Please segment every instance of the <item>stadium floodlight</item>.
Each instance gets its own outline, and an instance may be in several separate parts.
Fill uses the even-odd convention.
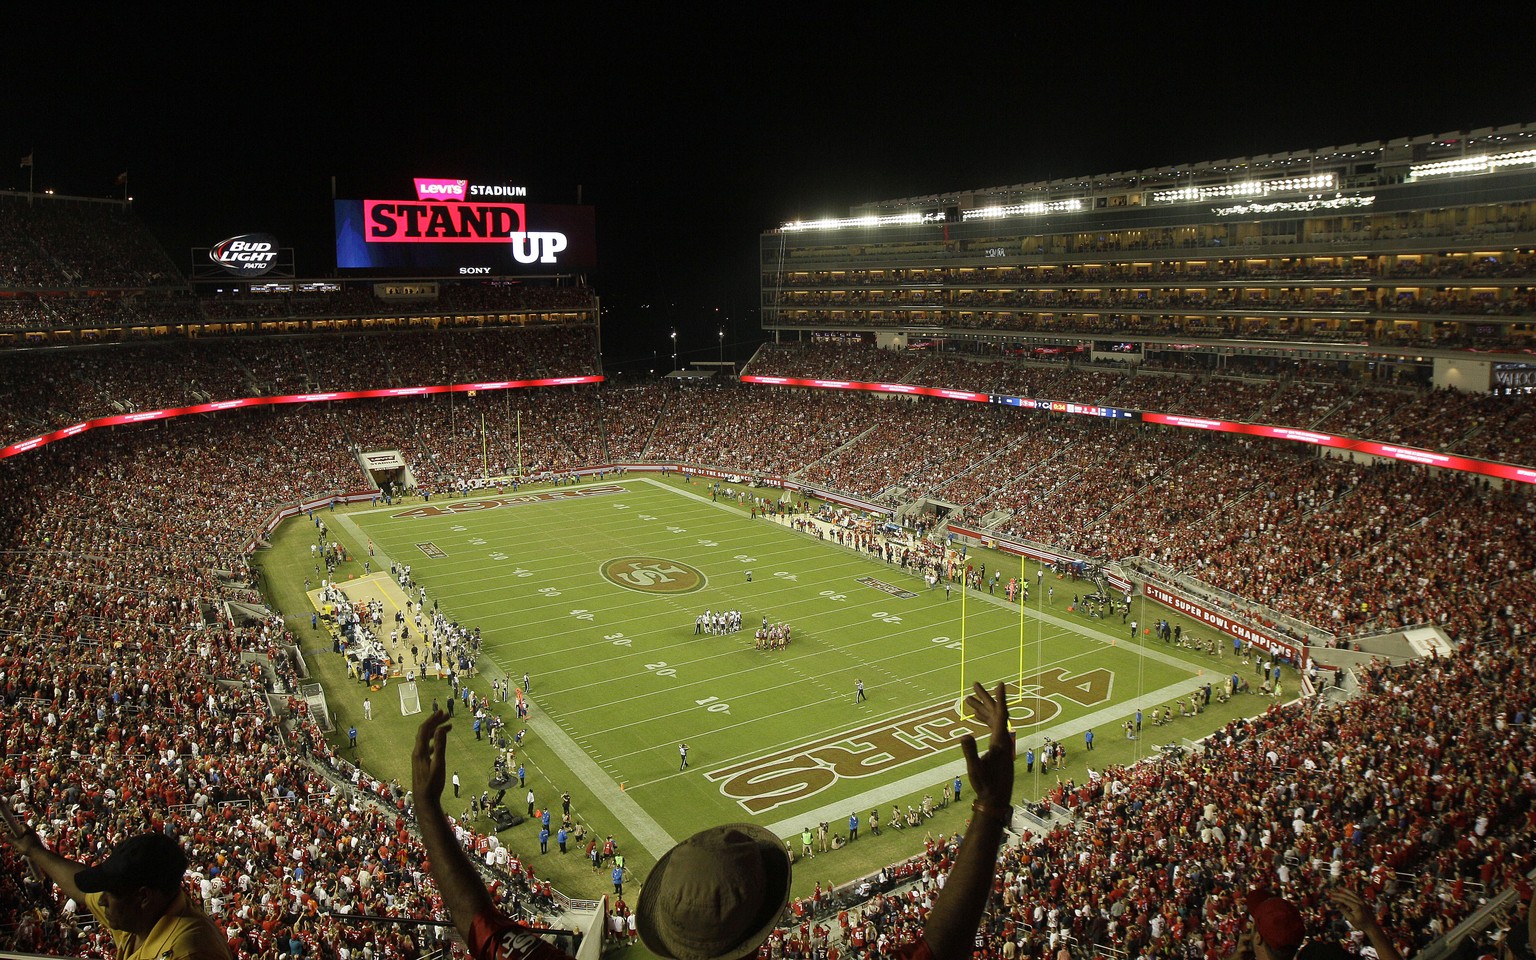
[[[977,219],[993,219],[1017,216],[1031,216],[1051,213],[1076,211],[1083,209],[1083,203],[1078,197],[1053,201],[1034,201],[1026,203],[1001,206],[989,206],[966,211],[962,215],[962,221]]]
[[[1204,186],[1190,186],[1167,190],[1155,191],[1152,196],[1153,203],[1165,203],[1199,201],[1237,197],[1262,197],[1273,193],[1306,191],[1310,192],[1335,189],[1337,181],[1335,174],[1326,173],[1299,177],[1290,177],[1261,181],[1252,180]]]
[[[900,214],[884,216],[875,216],[871,215],[853,218],[827,218],[809,221],[794,221],[783,224],[780,228],[786,231],[824,230],[854,227],[875,227],[893,225],[914,224],[923,222],[923,214],[915,211]]]
[[[1504,167],[1536,164],[1536,150],[1525,150],[1506,153],[1477,155],[1410,166],[1409,177],[1413,179],[1445,175],[1491,172]]]

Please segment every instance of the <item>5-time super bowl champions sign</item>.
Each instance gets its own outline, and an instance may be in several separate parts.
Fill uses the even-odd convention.
[[[521,202],[522,188],[452,179],[415,178],[414,199],[335,200],[337,269],[365,271],[379,275],[456,277],[570,273],[596,267],[594,211],[590,206],[535,204]]]

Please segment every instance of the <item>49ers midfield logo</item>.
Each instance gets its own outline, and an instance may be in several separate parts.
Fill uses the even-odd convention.
[[[811,741],[705,774],[707,780],[718,783],[720,792],[754,815],[815,796],[845,778],[884,777],[897,768],[951,751],[953,742],[966,734],[982,734],[986,731],[958,713],[954,702],[927,707],[875,724]],[[1114,674],[1101,667],[1072,676],[1057,667],[1023,679],[1024,696],[1015,698],[1018,688],[1010,683],[1010,723],[1015,730],[1046,724],[1062,710],[1061,699],[1083,706],[1093,706],[1109,701]]]
[[[600,574],[608,581],[624,588],[646,593],[677,594],[691,593],[703,588],[707,581],[703,573],[691,566],[677,561],[651,557],[623,557],[607,561],[600,567]]]

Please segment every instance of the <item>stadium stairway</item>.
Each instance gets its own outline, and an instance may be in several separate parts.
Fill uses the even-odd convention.
[[[1413,960],[1443,960],[1460,955],[1466,946],[1475,944],[1477,937],[1495,926],[1508,929],[1525,921],[1522,915],[1523,898],[1516,887],[1511,886],[1486,899],[1481,907],[1446,934],[1429,944],[1415,956]],[[1536,869],[1526,875],[1527,882],[1536,881]]]
[[[790,476],[797,479],[804,478],[812,468],[834,457],[858,443],[877,429],[880,424],[876,422],[863,431],[814,461],[805,464],[798,469],[791,472]]]

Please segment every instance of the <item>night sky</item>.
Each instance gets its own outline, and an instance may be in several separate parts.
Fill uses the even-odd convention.
[[[526,184],[530,202],[594,204],[600,266],[589,278],[604,299],[606,364],[644,364],[675,325],[685,358],[715,359],[720,325],[743,358],[758,339],[756,237],[788,219],[843,214],[857,202],[1536,120],[1536,75],[1528,62],[1534,9],[1517,5],[1404,19],[1388,7],[1208,5],[1121,6],[1114,12],[1045,14],[1039,5],[796,5],[704,7],[701,13],[550,14],[520,3],[486,11],[420,3],[386,15],[380,5],[347,5],[347,13],[233,3],[200,16],[175,15],[168,7],[30,7],[23,26],[14,14],[0,74],[7,92],[0,118],[0,188],[28,186],[19,158],[33,153],[37,188],[82,196],[121,195],[114,178],[126,171],[135,206],[186,270],[190,248],[253,230],[275,233],[308,277],[334,272],[330,178],[341,197],[407,196],[412,175]]]

